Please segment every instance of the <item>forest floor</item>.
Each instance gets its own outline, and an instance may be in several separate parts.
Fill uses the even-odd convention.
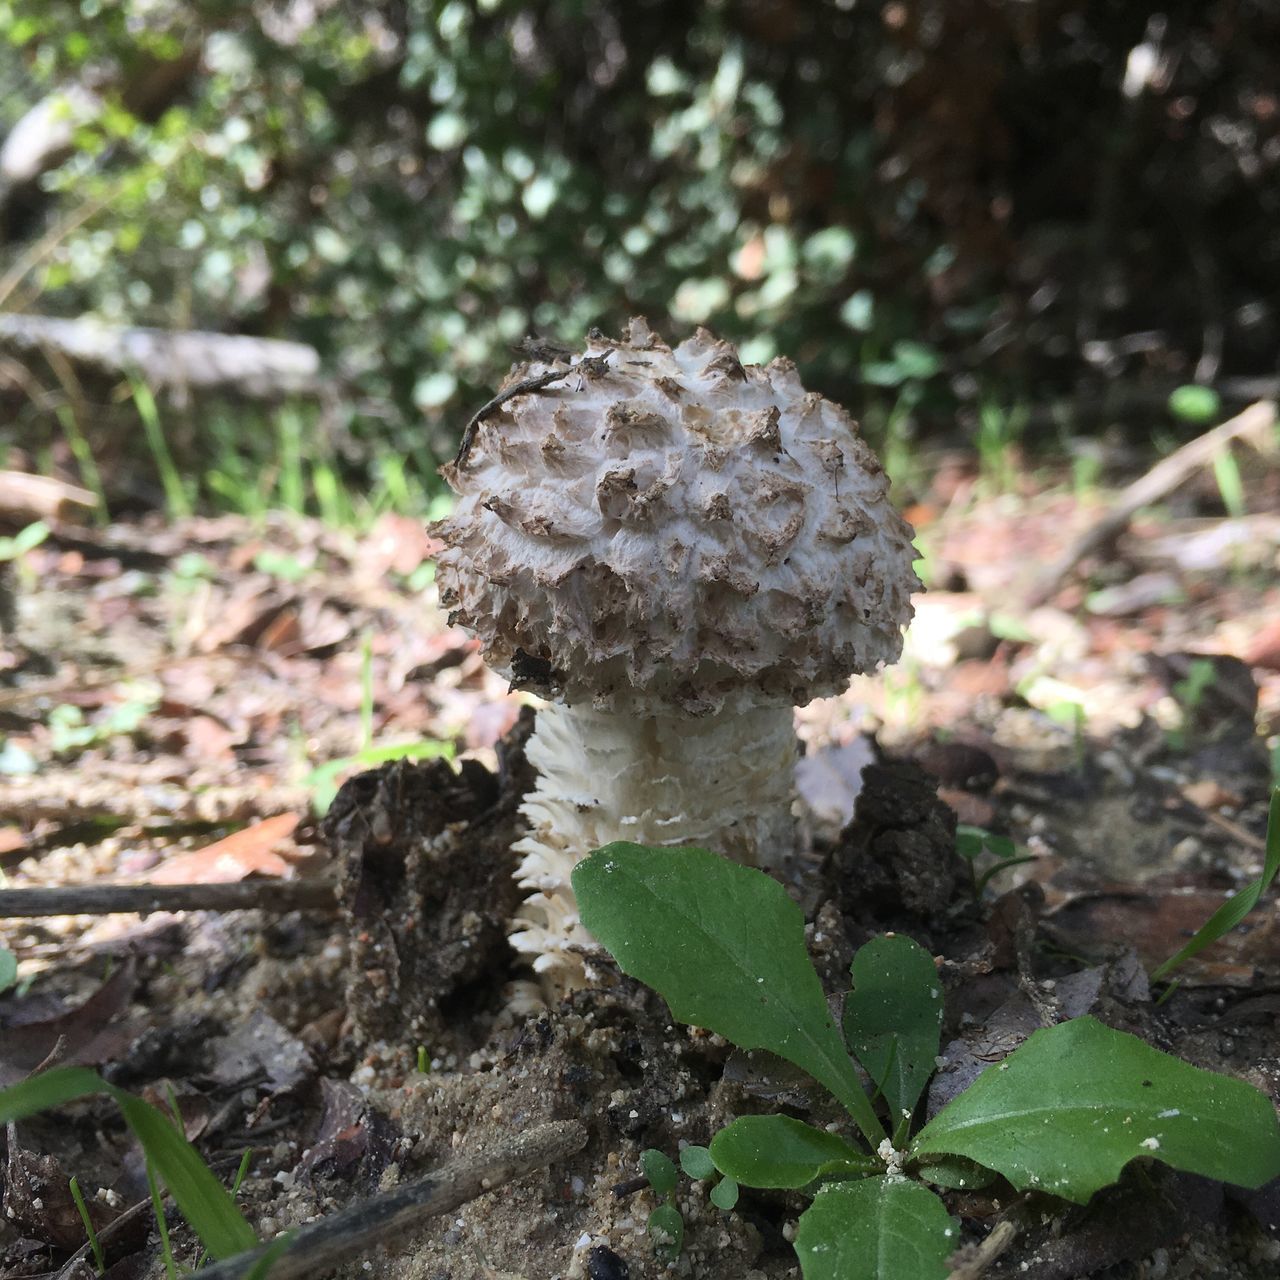
[[[626,979],[541,1012],[521,1005],[506,937],[528,715],[433,604],[430,539],[415,520],[386,515],[362,536],[291,518],[151,520],[96,529],[61,526],[10,569],[17,619],[0,641],[0,858],[5,890],[84,887],[63,915],[0,920],[0,943],[18,958],[17,981],[0,996],[0,1084],[14,1083],[45,1062],[87,1065],[181,1115],[187,1136],[228,1182],[245,1148],[254,1153],[237,1198],[262,1238],[391,1193],[445,1163],[501,1148],[545,1120],[585,1124],[587,1144],[439,1216],[401,1225],[331,1274],[392,1280],[535,1280],[683,1275],[767,1280],[800,1274],[789,1240],[802,1202],[794,1193],[747,1193],[732,1213],[713,1208],[700,1184],[681,1182],[685,1248],[675,1264],[659,1263],[643,1230],[654,1198],[637,1179],[641,1150],[705,1143],[730,1116],[759,1109],[829,1119],[814,1090],[671,1020],[661,1000]],[[1280,941],[1273,894],[1237,930],[1185,966],[1174,994],[1157,1004],[1146,976],[1260,868],[1280,715],[1280,503],[1276,468],[1249,473],[1247,514],[1223,516],[1211,475],[1135,518],[1104,556],[1089,557],[1034,606],[1025,603],[1073,537],[1106,510],[1108,495],[1019,480],[1014,491],[987,495],[961,465],[914,510],[929,580],[899,666],[797,714],[805,755],[798,774],[808,852],[792,886],[809,916],[815,963],[834,992],[857,945],[888,928],[908,933],[936,955],[947,994],[946,1049],[927,1105],[943,1105],[966,1064],[996,1059],[1042,1022],[1090,1012],[1198,1065],[1241,1076],[1280,1102]],[[946,1195],[970,1246],[1007,1218],[1017,1238],[985,1275],[1202,1279],[1280,1275],[1280,1184],[1250,1194],[1148,1166],[1081,1209],[1000,1188]],[[145,1166],[110,1101],[95,1098],[11,1128],[0,1276],[82,1278],[94,1274],[65,1181],[73,1174],[94,1205],[115,1280],[164,1275],[149,1205]],[[189,887],[238,883],[253,909],[100,915],[92,895],[106,883]],[[996,873],[980,897],[955,849],[954,820],[1012,838],[1029,859]],[[199,1243],[175,1213],[170,1219],[178,1263],[193,1266]],[[297,886],[333,884],[339,893],[290,899]]]

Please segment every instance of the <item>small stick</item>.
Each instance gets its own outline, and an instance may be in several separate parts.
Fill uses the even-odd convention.
[[[994,1264],[1008,1249],[1018,1234],[1018,1229],[1010,1220],[1006,1219],[999,1222],[983,1241],[978,1245],[969,1258],[950,1271],[947,1280],[980,1280]]]
[[[597,374],[607,369],[607,361],[612,352],[606,352],[599,356],[583,357],[578,364],[562,370],[554,370],[544,374],[522,380],[501,391],[478,410],[467,423],[453,465],[454,469],[460,469],[468,456],[480,423],[492,415],[507,402],[516,397],[540,390],[571,375],[575,372]]]
[[[400,1243],[428,1217],[446,1213],[514,1179],[580,1151],[587,1142],[587,1129],[578,1120],[547,1123],[509,1138],[482,1155],[449,1163],[425,1178],[398,1187],[298,1229],[287,1251],[268,1269],[269,1280],[309,1280],[369,1251],[376,1245],[393,1240]],[[243,1280],[272,1246],[265,1245],[201,1270],[201,1280]]]
[[[1028,600],[1030,606],[1041,606],[1053,596],[1063,581],[1083,558],[1115,539],[1128,525],[1134,514],[1143,507],[1166,497],[1196,471],[1208,464],[1235,439],[1246,436],[1259,437],[1276,422],[1276,407],[1268,402],[1258,402],[1246,408],[1234,417],[1175,451],[1122,491],[1103,515],[1081,534],[1059,561],[1046,572],[1030,593]]]
[[[281,913],[298,910],[337,911],[336,887],[331,881],[319,879],[302,880],[248,879],[236,882],[206,883],[179,885],[76,885],[42,888],[0,890],[0,919],[30,918],[54,916],[193,911],[231,911],[261,909]]]

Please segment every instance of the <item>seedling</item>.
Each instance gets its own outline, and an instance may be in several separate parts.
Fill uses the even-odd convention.
[[[1235,928],[1251,912],[1280,870],[1280,785],[1272,790],[1265,844],[1264,865],[1259,876],[1227,900],[1176,954],[1157,967],[1150,976],[1156,981],[1162,980],[1188,960]]]
[[[406,743],[369,747],[352,756],[325,762],[311,770],[302,782],[311,792],[313,809],[320,815],[327,811],[339,789],[339,778],[356,768],[371,768],[395,760],[422,760],[435,759],[452,760],[455,754],[453,742],[427,739]]]
[[[646,1149],[641,1156],[641,1167],[652,1191],[661,1202],[649,1215],[647,1226],[656,1256],[665,1261],[672,1261],[679,1256],[682,1247],[684,1230],[683,1218],[676,1203],[675,1195],[678,1179],[676,1166],[664,1153],[656,1149]]]
[[[683,1172],[694,1181],[707,1181],[711,1183],[709,1197],[712,1203],[723,1210],[730,1210],[736,1205],[740,1189],[734,1179],[723,1176],[716,1168],[708,1148],[697,1145],[689,1145],[680,1150],[680,1165]]]
[[[1036,1032],[912,1135],[915,1112],[939,1054],[942,990],[930,955],[908,938],[886,934],[855,955],[842,1029],[833,1017],[805,948],[803,914],[775,879],[703,850],[652,848],[617,842],[593,853],[574,870],[573,885],[585,924],[625,971],[663,994],[676,1020],[718,1033],[744,1049],[766,1049],[806,1071],[842,1102],[862,1140],[778,1115],[740,1117],[715,1136],[708,1151],[717,1170],[745,1186],[810,1190],[815,1198],[800,1218],[795,1242],[805,1280],[943,1280],[959,1231],[933,1187],[971,1187],[1000,1174],[1019,1191],[1040,1191],[1080,1204],[1117,1179],[1130,1161],[1144,1156],[1205,1177],[1256,1188],[1280,1174],[1280,1125],[1269,1099],[1245,1082],[1200,1070],[1087,1016]],[[868,1097],[855,1057],[875,1090]]]
[[[0,562],[19,561],[24,555],[37,547],[46,540],[50,533],[50,527],[44,521],[37,521],[26,526],[13,535],[0,537]]]
[[[106,1269],[105,1256],[89,1211],[78,1183],[77,1178],[73,1175],[69,1180],[69,1189],[86,1232],[87,1238],[94,1258],[96,1274],[103,1275]]]
[[[676,1166],[665,1153],[653,1148],[641,1152],[641,1167],[651,1189],[661,1202],[650,1214],[647,1225],[657,1257],[670,1262],[678,1257],[683,1239],[683,1219],[676,1200],[677,1176]],[[690,1144],[680,1150],[679,1169],[694,1181],[707,1181],[711,1183],[709,1198],[716,1207],[726,1211],[733,1209],[739,1197],[739,1186],[733,1178],[722,1175],[715,1165],[709,1148]]]
[[[0,1126],[91,1094],[107,1094],[114,1100],[144,1151],[149,1179],[163,1183],[204,1246],[215,1258],[222,1259],[258,1245],[257,1237],[222,1184],[167,1116],[145,1101],[102,1080],[95,1072],[81,1067],[57,1067],[0,1092]],[[167,1229],[156,1189],[153,1193],[170,1275],[174,1274],[167,1248]]]
[[[1011,867],[1035,861],[1035,854],[1018,854],[1019,846],[1009,837],[998,835],[980,827],[961,824],[956,827],[956,851],[968,864],[974,897],[980,897],[991,879],[998,873]],[[985,852],[995,856],[996,861],[979,874],[977,868],[977,861]]]
[[[159,693],[148,689],[138,691],[93,721],[88,720],[81,708],[73,704],[59,704],[50,710],[47,721],[50,749],[57,756],[71,756],[119,737],[131,736],[138,732],[159,701]]]

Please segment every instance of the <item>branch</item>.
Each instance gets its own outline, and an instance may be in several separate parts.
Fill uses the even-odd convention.
[[[318,879],[283,880],[273,879],[248,879],[236,882],[206,883],[179,885],[77,885],[42,888],[0,890],[0,919],[30,918],[54,916],[193,911],[231,911],[261,909],[277,913],[296,911],[337,911],[336,886],[330,881]]]
[[[289,1247],[267,1271],[270,1280],[309,1280],[384,1243],[401,1244],[428,1217],[446,1213],[510,1181],[583,1149],[588,1138],[586,1129],[578,1120],[547,1123],[508,1138],[483,1155],[448,1163],[430,1176],[401,1186],[298,1229]],[[266,1245],[201,1270],[201,1280],[245,1280],[272,1246]]]
[[[29,355],[52,349],[74,364],[102,370],[113,375],[139,374],[153,388],[231,390],[252,398],[274,400],[293,394],[314,394],[326,389],[317,350],[304,343],[195,330],[177,330],[109,325],[90,317],[67,319],[28,314],[0,313],[0,349]]]
[[[464,464],[471,448],[480,423],[495,413],[507,402],[519,396],[537,391],[565,378],[575,372],[594,375],[603,372],[607,367],[610,351],[598,356],[584,356],[578,364],[562,370],[555,370],[533,377],[525,378],[503,389],[475,413],[465,427],[458,451],[452,464],[453,471],[459,470]]]
[[[1138,510],[1166,497],[1198,470],[1208,464],[1234,440],[1247,436],[1261,437],[1277,421],[1275,404],[1260,402],[1248,407],[1234,417],[1175,451],[1122,491],[1103,515],[1081,534],[1059,561],[1046,572],[1030,593],[1027,604],[1032,607],[1042,605],[1055,594],[1061,584],[1082,559],[1111,542],[1122,533]]]

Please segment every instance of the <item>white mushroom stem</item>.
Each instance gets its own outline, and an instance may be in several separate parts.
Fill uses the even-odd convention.
[[[677,714],[643,717],[554,704],[541,707],[526,753],[540,776],[521,808],[531,830],[515,847],[524,856],[518,872],[520,885],[533,891],[514,922],[513,946],[533,957],[533,967],[562,990],[583,985],[582,949],[595,944],[579,922],[570,877],[574,865],[593,850],[618,839],[649,845],[697,845],[749,865],[777,868],[794,852],[793,793],[797,749],[792,708],[741,697],[729,699],[720,712],[700,718]]]

